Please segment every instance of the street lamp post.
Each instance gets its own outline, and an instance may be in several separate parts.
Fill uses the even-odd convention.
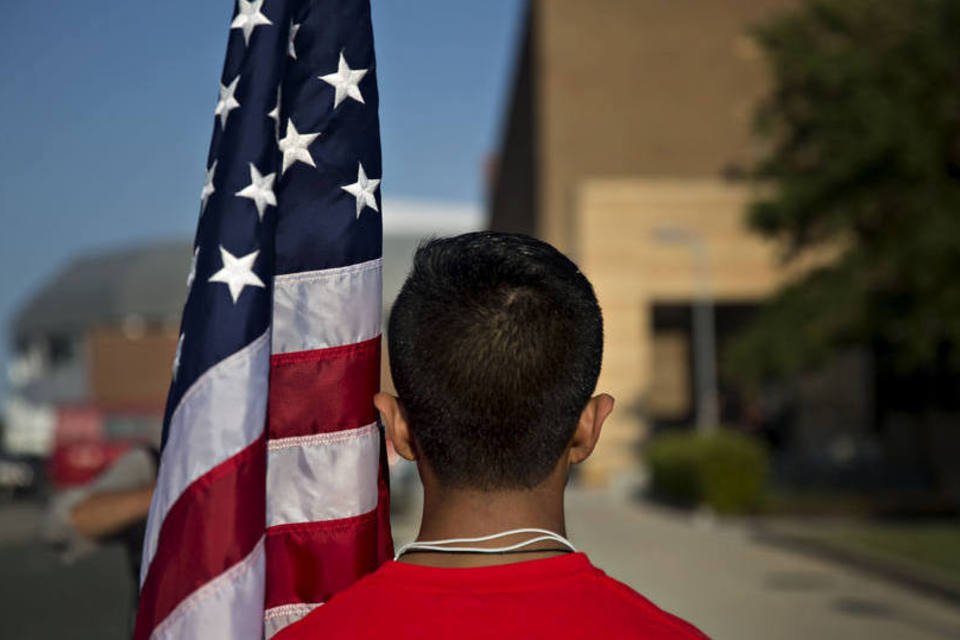
[[[696,424],[698,432],[707,433],[715,428],[719,421],[719,403],[717,385],[716,360],[716,341],[713,297],[710,284],[710,268],[709,257],[706,245],[701,235],[690,230],[677,227],[659,227],[654,230],[654,239],[663,244],[682,245],[688,247],[692,253],[695,278],[697,291],[693,307],[694,372],[696,396]]]

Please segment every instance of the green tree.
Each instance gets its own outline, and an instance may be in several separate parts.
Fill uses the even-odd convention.
[[[902,371],[920,370],[946,360],[953,371],[960,371],[960,0],[815,0],[758,29],[755,34],[769,66],[772,87],[756,112],[756,130],[765,150],[753,173],[764,188],[748,214],[749,227],[780,244],[784,261],[790,263],[828,251],[836,255],[783,289],[761,312],[757,322],[732,344],[726,355],[731,370],[747,381],[788,374],[820,362],[840,344],[882,344]]]

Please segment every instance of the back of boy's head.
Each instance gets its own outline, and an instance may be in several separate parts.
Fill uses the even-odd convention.
[[[548,477],[571,439],[579,418],[596,385],[602,357],[602,316],[591,284],[572,261],[550,245],[525,235],[479,232],[428,241],[417,250],[411,272],[393,307],[387,332],[392,375],[416,448],[443,487],[488,490],[532,488]]]

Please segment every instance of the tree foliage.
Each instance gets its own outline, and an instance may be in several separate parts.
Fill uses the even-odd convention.
[[[749,209],[750,228],[780,244],[786,263],[831,249],[837,256],[784,288],[761,312],[757,322],[731,346],[726,358],[734,372],[748,379],[787,374],[817,363],[842,344],[884,344],[901,370],[922,369],[950,354],[954,371],[960,368],[960,107],[960,0],[814,0],[758,29],[755,34],[771,71],[771,89],[756,111],[755,128],[765,151],[752,172],[758,181],[772,188]]]

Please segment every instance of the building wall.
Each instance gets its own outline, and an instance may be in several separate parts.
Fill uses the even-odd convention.
[[[132,410],[150,412],[163,412],[170,381],[172,363],[178,339],[177,332],[172,329],[149,328],[140,333],[126,332],[119,328],[109,327],[94,328],[89,335],[90,378],[91,402],[102,410]]]
[[[764,68],[757,49],[748,36],[748,28],[794,2],[790,0],[560,0],[537,0],[533,35],[536,90],[536,128],[539,145],[538,190],[540,210],[538,234],[568,251],[572,244],[573,218],[580,181],[589,177],[665,176],[682,177],[712,177],[744,170],[755,152],[750,134],[751,113],[764,85]]]
[[[606,427],[600,446],[584,470],[588,481],[601,483],[634,466],[636,446],[649,428],[644,416],[662,404],[679,412],[680,395],[686,393],[684,372],[689,347],[677,336],[660,336],[661,344],[654,341],[652,311],[654,304],[691,302],[697,295],[699,285],[690,248],[657,241],[656,230],[667,225],[700,235],[709,254],[708,289],[717,302],[738,302],[762,299],[803,269],[804,265],[784,269],[779,266],[777,247],[745,229],[742,212],[752,196],[747,186],[712,178],[647,178],[597,179],[582,181],[578,192],[573,239],[581,268],[594,285],[604,315],[605,327],[604,362],[597,390],[613,394],[618,404]],[[654,392],[666,395],[652,398]]]
[[[541,169],[539,159],[538,119],[536,93],[535,88],[538,82],[536,59],[537,44],[535,39],[536,7],[531,6],[527,16],[523,40],[503,132],[504,140],[499,154],[494,160],[492,184],[489,189],[489,194],[492,228],[507,232],[535,234],[537,230],[539,189],[538,173]]]

